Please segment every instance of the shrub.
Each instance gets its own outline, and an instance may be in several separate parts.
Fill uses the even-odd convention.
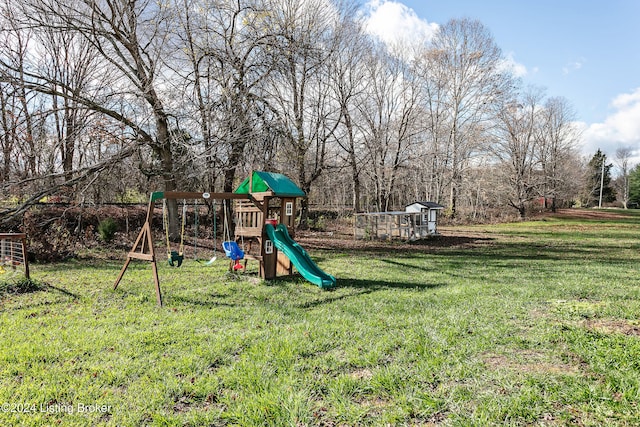
[[[8,294],[23,294],[35,292],[40,290],[44,288],[43,284],[31,279],[23,278],[16,279],[10,280],[2,280],[2,277],[0,275],[0,297],[4,296]]]
[[[117,229],[117,225],[116,221],[111,218],[108,218],[101,221],[98,225],[98,232],[100,237],[105,243],[109,243],[113,238]]]

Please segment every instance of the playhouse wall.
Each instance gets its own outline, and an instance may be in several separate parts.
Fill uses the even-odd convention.
[[[271,279],[275,278],[277,274],[276,271],[276,267],[278,255],[277,254],[277,250],[274,248],[272,253],[268,254],[264,253],[261,264],[261,269],[260,274],[263,279]]]
[[[292,265],[290,259],[283,253],[278,251],[277,256],[277,262],[276,275],[292,275]]]
[[[291,237],[293,238],[295,237],[294,233],[295,227],[296,211],[297,207],[295,198],[282,198],[281,202],[280,217],[280,222],[286,225],[289,230]]]

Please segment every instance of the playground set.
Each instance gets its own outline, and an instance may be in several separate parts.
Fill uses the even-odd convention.
[[[157,201],[163,200],[163,219],[167,241],[167,260],[169,265],[179,267],[184,259],[184,235],[187,200],[222,200],[224,208],[224,226],[222,248],[230,261],[230,270],[238,270],[246,268],[247,259],[259,261],[259,276],[264,279],[293,275],[293,267],[308,281],[322,288],[330,288],[336,286],[336,279],[319,268],[304,249],[294,239],[297,198],[307,197],[305,193],[285,175],[271,172],[253,171],[233,193],[165,192],[155,192],[151,194],[145,222],[114,284],[114,291],[118,286],[132,260],[139,260],[151,262],[158,306],[163,304],[158,273],[156,253],[153,243],[151,222]],[[166,200],[184,200],[183,208],[180,246],[177,251],[172,251],[168,231],[168,217],[166,207]],[[235,201],[235,234],[231,236],[226,206],[227,201]],[[213,263],[215,257],[208,262]]]

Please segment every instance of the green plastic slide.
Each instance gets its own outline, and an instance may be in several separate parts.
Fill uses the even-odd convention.
[[[326,273],[318,267],[301,246],[291,238],[284,224],[280,224],[275,228],[270,224],[265,224],[265,230],[267,235],[277,249],[284,253],[291,261],[296,269],[305,279],[321,288],[330,288],[336,286],[336,278]]]

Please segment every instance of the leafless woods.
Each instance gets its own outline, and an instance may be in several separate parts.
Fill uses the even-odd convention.
[[[309,195],[309,203],[358,211],[395,209],[415,200],[432,200],[446,205],[449,214],[482,217],[492,208],[508,206],[523,214],[534,199],[555,205],[579,198],[585,165],[575,150],[579,137],[568,100],[547,97],[543,90],[524,87],[510,70],[490,31],[478,21],[457,18],[441,26],[432,39],[391,48],[367,33],[356,4],[338,0],[54,0],[16,0],[0,5],[0,180],[3,216],[18,213],[32,203],[47,197],[86,203],[141,200],[151,190],[230,191],[251,169],[274,170],[290,175]]]

